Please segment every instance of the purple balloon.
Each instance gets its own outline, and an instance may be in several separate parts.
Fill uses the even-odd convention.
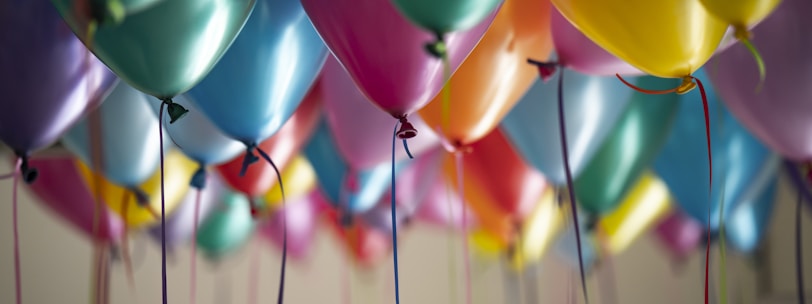
[[[812,19],[808,16],[812,9],[812,1],[804,0],[786,0],[779,5],[775,12],[753,30],[753,43],[760,52],[766,65],[766,78],[761,88],[757,89],[760,81],[757,66],[749,52],[740,44],[734,46],[710,60],[707,65],[707,73],[718,94],[734,115],[763,142],[784,156],[796,160],[806,160],[812,157],[812,93]]]
[[[288,238],[287,247],[287,252],[290,257],[296,259],[302,259],[306,257],[310,250],[315,236],[317,225],[318,213],[320,209],[320,204],[325,204],[325,200],[320,190],[316,189],[309,194],[288,202],[285,208],[273,214],[270,220],[262,224],[259,229],[260,235],[278,248],[282,248],[283,242],[283,236],[282,215],[286,216],[287,224],[287,234]]]
[[[78,119],[101,102],[103,95],[115,81],[115,77],[95,56],[90,53],[64,22],[50,1],[40,0],[17,1],[11,0],[0,0],[0,78],[0,91],[4,97],[0,101],[0,139],[13,149],[17,154],[22,155],[47,146],[54,142]]]
[[[657,225],[655,232],[660,241],[674,257],[680,260],[688,258],[693,251],[700,245],[703,234],[703,225],[680,211],[673,211],[670,215]]]
[[[195,205],[198,194],[198,190],[194,188],[190,188],[178,207],[166,220],[166,243],[168,247],[175,247],[183,244],[193,239],[194,231],[194,217]],[[216,207],[220,205],[224,195],[229,191],[226,185],[218,175],[209,173],[207,175],[205,187],[199,190],[202,194],[199,207],[198,224],[201,224]],[[157,225],[150,228],[149,233],[154,240],[159,243],[161,242],[161,225]]]

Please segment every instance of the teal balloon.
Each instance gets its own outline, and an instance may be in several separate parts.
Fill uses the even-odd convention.
[[[455,31],[465,30],[473,27],[492,13],[503,3],[503,0],[392,0],[401,13],[414,23],[436,34],[443,34]]]
[[[246,244],[255,228],[255,224],[251,214],[250,202],[248,198],[241,194],[232,192],[224,196],[220,205],[216,207],[209,215],[207,219],[199,226],[196,242],[197,246],[210,258],[218,258],[230,253],[234,252]]]
[[[119,81],[99,108],[72,127],[62,138],[63,145],[89,167],[98,170],[108,179],[114,183],[127,187],[136,187],[148,179],[155,171],[159,163],[160,152],[159,126],[157,117],[153,114],[148,101],[149,97],[123,82]],[[91,128],[97,128],[101,150],[102,168],[95,168],[93,160],[93,149]],[[93,126],[91,121],[95,117],[99,117],[98,127]],[[166,142],[165,149],[169,147],[170,142]]]
[[[725,221],[725,234],[727,243],[736,250],[741,252],[748,253],[756,249],[770,224],[774,209],[774,204],[776,197],[776,190],[777,178],[774,177],[770,182],[769,186],[759,195],[741,203]]]
[[[724,198],[725,219],[743,202],[751,200],[767,188],[781,163],[779,157],[748,131],[724,106],[707,80],[703,69],[694,74],[706,84],[711,126],[711,146],[713,165],[713,188],[710,189],[705,123],[703,107],[698,93],[681,95],[679,108],[675,124],[661,152],[654,161],[653,167],[658,176],[666,183],[676,202],[684,212],[712,231],[718,230],[722,198]]]
[[[140,91],[159,98],[170,98],[185,92],[194,86],[208,73],[234,40],[253,9],[255,0],[199,0],[125,1],[124,6],[139,9],[128,11],[121,23],[109,22],[100,23],[92,39],[88,35],[89,14],[80,7],[87,5],[88,0],[52,0],[59,12],[79,38],[112,70],[122,79]],[[106,1],[89,1],[95,5]]]
[[[558,113],[558,77],[564,74],[563,93],[570,167],[574,178],[578,177],[598,150],[630,102],[633,91],[613,77],[588,76],[564,69],[545,82],[538,80],[502,122],[502,127],[515,147],[526,161],[542,172],[555,185],[566,185],[566,177],[564,172]]]
[[[586,211],[593,215],[600,215],[614,210],[638,180],[642,173],[651,163],[658,154],[671,130],[679,105],[678,94],[651,95],[637,92],[632,95],[629,105],[603,144],[580,175],[574,181],[578,203]],[[636,86],[652,89],[669,89],[680,85],[679,79],[668,79],[649,76],[638,78]]]
[[[290,117],[302,101],[320,71],[328,53],[327,49],[305,13],[299,0],[260,0],[241,33],[219,63],[203,81],[187,94],[212,121],[229,136],[246,143],[258,143],[276,133]]]
[[[322,190],[333,206],[338,209],[355,214],[362,213],[373,208],[390,189],[391,185],[391,164],[387,162],[362,170],[352,169],[340,155],[333,139],[327,123],[323,120],[303,151],[315,170]],[[395,174],[399,173],[405,166],[405,162],[397,162],[395,168]]]

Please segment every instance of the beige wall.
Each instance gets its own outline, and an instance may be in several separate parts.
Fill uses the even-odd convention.
[[[58,218],[32,201],[31,197],[23,190],[20,201],[22,268],[24,303],[88,303],[90,289],[91,247],[88,241],[62,224]],[[392,303],[391,259],[384,261],[373,271],[345,270],[345,261],[330,232],[322,228],[316,242],[311,259],[305,263],[290,263],[286,296],[286,303],[340,303],[347,296],[355,303]],[[614,262],[619,303],[702,303],[702,253],[697,252],[680,271],[676,271],[652,235],[646,234],[626,252],[616,257]],[[795,288],[793,230],[794,195],[784,183],[779,195],[776,215],[769,233],[771,277],[762,281],[771,282],[773,293],[789,296],[788,301],[758,300],[757,276],[766,277],[765,271],[757,275],[744,257],[729,256],[729,283],[731,303],[795,303],[793,297]],[[404,303],[450,303],[448,235],[444,231],[427,228],[417,228],[403,235],[400,247],[401,298]],[[198,303],[248,303],[249,254],[258,247],[261,252],[260,303],[275,302],[279,259],[279,252],[263,243],[254,243],[220,265],[213,265],[201,259],[199,264]],[[159,247],[142,237],[132,243],[146,246],[145,254],[136,257],[136,291],[129,290],[122,265],[115,265],[112,274],[112,303],[160,303],[160,262]],[[568,290],[576,272],[553,254],[549,255],[534,271],[540,277],[536,283],[526,280],[522,290],[538,297],[540,303],[567,303]],[[13,303],[14,295],[12,252],[10,181],[1,181],[0,186],[0,255],[0,303]],[[506,297],[504,283],[506,276],[498,262],[475,259],[472,278],[474,303],[502,303],[518,297],[515,286],[509,287],[511,297]],[[188,303],[189,250],[180,250],[169,264],[170,303]],[[806,262],[807,290],[812,290],[812,212],[806,212],[804,225]],[[590,283],[591,303],[612,303],[602,299],[598,279],[606,274],[592,275]],[[451,258],[459,264],[459,248],[456,244]],[[463,303],[462,288],[457,287],[457,303]],[[8,166],[4,164],[0,168],[0,172],[7,172]],[[348,288],[343,281],[349,277]]]

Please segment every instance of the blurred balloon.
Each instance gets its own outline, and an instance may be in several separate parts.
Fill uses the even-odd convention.
[[[307,196],[318,186],[317,177],[314,169],[308,160],[303,156],[299,155],[294,157],[282,171],[282,179],[285,186],[285,194],[287,200],[296,199],[300,197]],[[283,198],[279,184],[275,184],[263,197],[266,207],[272,210],[282,207]]]
[[[555,192],[552,188],[548,188],[542,195],[539,202],[531,214],[522,223],[520,236],[515,244],[515,248],[512,255],[510,255],[510,262],[512,267],[517,270],[522,270],[528,265],[539,262],[552,244],[555,238],[563,228],[563,215],[555,198]]]
[[[629,105],[600,148],[581,173],[574,181],[578,203],[584,210],[593,215],[600,215],[612,211],[624,198],[658,154],[671,130],[679,106],[677,94],[651,95],[637,92],[632,95]],[[672,88],[680,83],[676,80],[651,77],[642,77],[637,80],[637,85],[648,88]]]
[[[577,240],[575,228],[571,221],[564,224],[565,229],[555,243],[554,248],[557,255],[572,269],[579,269],[580,265],[578,257],[579,255],[577,244]],[[582,233],[581,237],[581,250],[584,272],[588,274],[595,264],[597,257],[597,249],[591,235],[584,233],[587,230],[583,221],[579,228]],[[564,213],[564,218],[568,219],[572,217],[568,213]]]
[[[288,236],[286,249],[289,256],[300,260],[306,258],[310,251],[316,234],[318,214],[319,210],[318,205],[320,201],[325,199],[320,192],[316,190],[292,200],[284,208],[279,210],[272,215],[270,220],[260,224],[259,229],[260,235],[267,239],[278,248],[283,248],[283,235],[282,216],[284,215],[287,222],[286,230]]]
[[[671,256],[680,261],[687,260],[692,253],[697,249],[702,242],[703,232],[702,224],[678,210],[673,210],[670,215],[666,216],[654,229],[655,234]]]
[[[94,220],[96,209],[96,201],[93,193],[88,185],[84,183],[74,159],[68,156],[44,157],[31,160],[30,164],[38,169],[39,175],[37,182],[28,185],[38,199],[34,200],[50,208],[57,216],[62,218],[89,238],[102,241],[116,241],[121,238],[124,226],[120,218],[104,205],[99,205],[100,215],[97,230],[94,232]]]
[[[158,120],[153,114],[147,101],[147,96],[131,87],[124,82],[119,82],[105,99],[105,103],[88,116],[77,123],[68,131],[62,139],[63,145],[84,163],[99,171],[112,182],[127,187],[134,187],[144,182],[154,173],[159,163],[159,154],[154,152],[160,151]],[[99,148],[100,155],[94,156],[95,145],[93,132],[99,132]],[[101,161],[101,168],[94,168],[95,156]]]
[[[776,196],[777,178],[775,175],[770,180],[768,186],[759,194],[741,203],[730,215],[725,222],[726,241],[730,244],[730,246],[738,251],[746,253],[752,252],[759,244],[770,224],[772,217]]]
[[[502,6],[490,27],[476,47],[447,84],[453,92],[440,94],[418,113],[434,129],[440,129],[443,136],[451,143],[459,147],[469,145],[490,133],[528,90],[537,77],[537,70],[532,66],[527,64],[527,58],[531,57],[543,60],[549,56],[553,46],[549,26],[549,17],[551,6],[548,1],[526,0],[509,0]],[[395,0],[403,8],[410,5],[404,3],[414,3],[429,2],[436,6],[458,1],[436,0],[417,1],[411,0]],[[472,8],[474,3],[484,1],[470,1],[465,4]],[[441,12],[448,8],[437,7],[434,11]]]
[[[392,248],[389,236],[382,232],[370,228],[362,221],[354,221],[349,225],[344,225],[343,216],[339,211],[332,209],[328,209],[325,213],[325,219],[331,229],[337,236],[340,242],[354,262],[353,266],[360,266],[368,269],[372,268],[380,262],[390,253]]]
[[[80,169],[82,178],[92,191],[100,186],[100,192],[107,206],[123,218],[126,225],[135,228],[139,228],[155,224],[161,220],[161,174],[160,170],[154,170],[149,178],[139,185],[123,187],[93,171],[82,162],[76,160],[76,164]],[[189,189],[189,180],[196,170],[197,164],[187,158],[181,153],[177,151],[172,151],[166,155],[165,164],[165,175],[163,180],[164,188],[166,217],[170,217]],[[101,183],[97,187],[96,180]]]
[[[484,258],[495,259],[499,258],[507,249],[508,245],[499,237],[484,229],[475,229],[468,235],[471,246],[473,252]]]
[[[348,72],[366,97],[383,110],[397,118],[410,114],[426,105],[440,90],[446,80],[443,74],[443,62],[430,56],[421,48],[413,46],[423,44],[433,39],[430,34],[414,26],[400,14],[390,0],[302,0],[305,10],[325,43]],[[492,21],[493,14],[470,30],[451,34],[446,37],[449,65],[449,70],[453,73],[476,45]]]
[[[401,13],[417,25],[438,36],[455,31],[466,30],[475,26],[488,16],[502,4],[503,0],[480,0],[466,1],[462,2],[453,0],[393,0],[392,2],[396,5]]]
[[[321,82],[324,93],[324,103],[327,120],[335,140],[337,148],[350,167],[360,170],[371,168],[391,161],[391,146],[384,144],[392,140],[392,118],[369,102],[337,60],[331,56],[325,65]],[[419,136],[409,140],[409,147],[413,156],[417,157],[427,150],[439,145],[439,140],[429,127],[416,115],[410,122],[418,129],[424,132]],[[396,161],[404,160],[408,157],[404,149],[396,149]]]
[[[196,244],[206,255],[209,259],[217,259],[235,251],[246,244],[254,230],[255,224],[250,211],[250,201],[244,195],[232,192],[225,195],[221,203],[202,224],[199,228],[196,240]]]
[[[391,188],[390,183],[391,168],[390,164],[384,163],[369,169],[360,171],[351,169],[340,156],[332,137],[331,132],[326,123],[322,122],[304,150],[306,156],[315,169],[321,188],[329,201],[337,208],[344,212],[355,213],[361,213],[375,206],[387,190]],[[401,163],[397,163],[395,171],[396,175],[405,165]]]
[[[194,239],[195,213],[195,206],[198,195],[200,195],[199,209],[197,225],[199,225],[216,209],[228,192],[227,186],[224,183],[216,174],[212,174],[206,181],[205,187],[198,189],[190,189],[183,198],[171,215],[166,218],[166,235],[165,237],[167,246],[176,248],[183,245],[187,242]],[[149,234],[157,243],[161,242],[162,233],[160,223],[148,229]]]
[[[670,209],[670,197],[667,186],[651,172],[644,172],[636,182],[634,186],[623,199],[623,201],[616,210],[600,219],[597,227],[599,236],[604,241],[609,253],[615,255],[621,253],[635,240],[666,215]]]
[[[768,16],[778,5],[783,0],[742,0],[733,2],[722,0],[701,0],[699,1],[710,14],[732,26],[738,31],[745,31],[737,34],[744,38],[748,37],[747,27],[752,26],[756,24]]]
[[[0,91],[4,96],[0,106],[0,140],[21,157],[52,144],[79,118],[100,104],[104,93],[111,87],[115,80],[114,75],[95,58],[68,29],[53,6],[47,1],[20,1],[2,0],[0,4],[0,55]]]
[[[688,76],[701,67],[710,57],[719,44],[727,28],[726,24],[709,15],[698,1],[668,0],[655,1],[641,0],[630,1],[614,0],[551,0],[557,9],[577,28],[598,45],[644,72],[655,76],[667,78],[680,78]]]
[[[262,149],[267,152],[279,168],[285,168],[309,139],[314,131],[321,115],[321,104],[322,92],[318,83],[310,91],[294,114],[276,134],[258,145]],[[276,175],[272,167],[267,165],[257,165],[249,166],[244,176],[240,175],[245,154],[242,155],[216,168],[226,182],[234,189],[250,197],[257,197],[265,195],[277,182]]]
[[[741,203],[750,199],[762,192],[777,169],[779,160],[777,156],[764,146],[743,127],[736,120],[722,105],[712,88],[708,88],[709,109],[713,132],[711,134],[714,172],[713,189],[709,189],[709,181],[704,175],[708,168],[703,111],[701,107],[687,100],[682,100],[675,125],[661,153],[654,162],[654,168],[657,174],[668,186],[676,202],[687,214],[714,232],[718,228],[720,207],[723,196],[726,212],[725,217]],[[706,79],[702,70],[696,76],[701,79]]]
[[[611,76],[616,74],[627,75],[634,75],[643,74],[639,70],[633,67],[624,61],[611,54],[596,44],[575,27],[565,18],[561,14],[556,8],[551,11],[551,24],[552,36],[559,65],[573,70],[583,74],[601,76]]]
[[[140,11],[132,11],[118,23],[105,20],[97,13],[108,11],[113,1],[51,0],[62,16],[79,38],[109,67],[120,77],[135,88],[160,99],[171,98],[187,91],[200,81],[211,69],[226,50],[240,31],[254,6],[254,0],[223,1],[219,0],[177,0],[156,2],[148,7],[142,7]]]
[[[716,57],[710,62],[708,75],[720,97],[741,122],[766,144],[783,156],[795,160],[807,160],[812,157],[812,138],[807,130],[812,130],[812,104],[806,102],[808,96],[812,95],[812,74],[808,71],[812,63],[812,35],[809,30],[812,26],[812,21],[806,12],[812,11],[812,2],[803,0],[784,0],[772,15],[759,24],[753,31],[753,43],[760,51],[765,63],[769,68],[769,75],[761,84],[758,70],[755,65],[749,63],[752,59],[747,49],[741,45],[735,46]]]
[[[431,184],[431,189],[422,202],[416,212],[415,219],[423,223],[426,223],[441,227],[448,227],[454,229],[459,229],[463,226],[462,217],[463,208],[465,208],[468,216],[468,228],[470,229],[477,226],[477,221],[475,214],[468,205],[463,203],[455,189],[454,185],[440,178],[439,178]]]
[[[230,136],[247,144],[256,144],[275,134],[295,111],[314,82],[323,64],[328,52],[304,11],[299,0],[259,0],[252,14],[236,39],[221,60],[201,82],[191,90],[188,94],[217,126]]]
[[[541,171],[550,182],[556,185],[566,184],[565,173],[562,164],[562,158],[557,100],[557,77],[565,76],[563,96],[565,111],[570,166],[573,177],[578,177],[609,134],[631,99],[632,91],[613,77],[600,77],[583,75],[570,71],[564,70],[559,73],[554,74],[549,82],[538,81],[506,117],[502,124],[505,134],[509,136],[512,143],[525,159],[536,168]]]

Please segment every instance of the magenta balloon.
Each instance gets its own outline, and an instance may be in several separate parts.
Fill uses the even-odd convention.
[[[812,98],[812,35],[812,18],[808,17],[812,9],[812,1],[804,0],[786,0],[779,5],[775,12],[753,29],[753,43],[763,57],[766,67],[766,78],[759,91],[759,73],[753,58],[744,46],[737,44],[709,61],[707,73],[718,94],[734,115],[762,141],[785,157],[796,160],[806,160],[812,157]]]
[[[680,211],[673,211],[670,215],[657,225],[655,232],[660,241],[674,257],[680,260],[687,258],[693,253],[700,244],[703,234],[703,228],[701,223],[686,215]]]
[[[287,225],[287,252],[290,257],[296,259],[304,259],[309,252],[314,240],[316,232],[320,207],[326,204],[320,190],[316,189],[309,194],[288,202],[285,208],[273,214],[270,220],[262,224],[259,229],[260,235],[278,248],[282,248],[283,242],[283,236],[282,215],[286,215]]]
[[[89,186],[84,184],[80,170],[71,156],[58,157],[38,158],[30,160],[30,164],[39,170],[38,180],[28,186],[42,204],[62,218],[66,220],[75,228],[93,240],[94,234],[93,226],[96,202]],[[106,204],[101,203],[101,214],[96,237],[101,240],[110,241],[117,241],[122,234],[124,226],[120,218],[107,208]]]
[[[391,161],[391,146],[387,144],[391,141],[394,122],[390,116],[376,108],[357,88],[348,74],[341,66],[336,59],[330,56],[323,69],[321,81],[323,92],[323,100],[327,115],[327,119],[338,148],[343,157],[352,168],[356,170],[369,169],[382,163]],[[419,131],[421,135],[408,140],[410,150],[415,157],[428,149],[439,145],[439,139],[425,123],[417,115],[409,120]],[[396,149],[396,160],[408,158],[404,149]]]
[[[438,94],[444,82],[442,61],[428,54],[424,47],[426,43],[436,40],[433,36],[412,24],[399,13],[390,0],[302,0],[306,12],[326,44],[348,72],[357,85],[371,101],[390,114],[397,117],[411,113],[423,107]],[[472,29],[449,34],[446,39],[451,71],[455,71],[477,44],[493,20],[494,13]]]
[[[643,73],[629,64],[609,53],[590,40],[559,13],[555,8],[551,13],[551,26],[554,44],[559,63],[566,67],[581,73],[591,75],[613,75],[617,73],[624,75],[642,75]]]

